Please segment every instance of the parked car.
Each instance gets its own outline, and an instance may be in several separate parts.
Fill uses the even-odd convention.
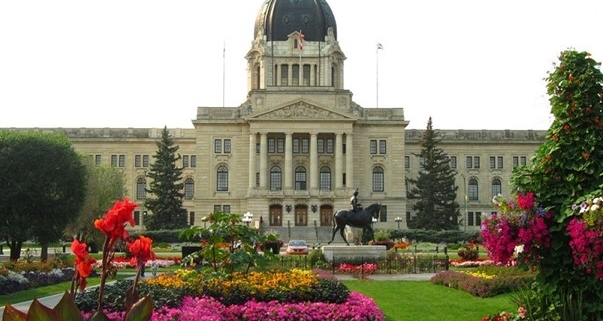
[[[287,245],[286,252],[288,254],[308,254],[308,246],[305,240],[290,240]]]

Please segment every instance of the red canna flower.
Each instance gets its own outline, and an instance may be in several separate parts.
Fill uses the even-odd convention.
[[[94,223],[95,227],[109,237],[113,241],[120,238],[127,238],[128,234],[125,230],[126,223],[128,223],[132,226],[135,226],[135,222],[133,216],[133,212],[137,205],[136,203],[131,202],[126,197],[123,201],[118,200],[111,209],[108,210],[104,218],[97,219]]]
[[[133,256],[130,263],[131,265],[135,265],[138,263],[143,264],[150,260],[154,260],[156,257],[155,253],[152,250],[152,239],[141,235],[140,234],[139,238],[132,242],[127,242],[128,250]]]
[[[87,244],[78,241],[80,240],[74,239],[71,245],[71,250],[76,256],[74,262],[76,273],[75,278],[77,279],[78,287],[82,292],[87,284],[86,278],[89,277],[93,269],[93,264],[97,261],[92,257],[90,256],[87,250]]]

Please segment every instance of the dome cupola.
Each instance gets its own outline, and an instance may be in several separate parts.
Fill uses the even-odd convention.
[[[267,41],[285,41],[292,32],[299,31],[303,33],[305,41],[324,41],[329,28],[331,27],[336,41],[337,34],[336,21],[331,9],[325,0],[266,0],[262,6],[256,18],[254,32],[254,36],[257,35],[259,30],[263,31]]]

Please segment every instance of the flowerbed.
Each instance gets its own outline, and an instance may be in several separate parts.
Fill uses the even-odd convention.
[[[463,268],[476,267],[483,266],[492,265],[495,263],[491,260],[487,259],[478,259],[472,260],[458,259],[454,260],[450,260],[450,265],[456,267]]]
[[[533,281],[535,277],[531,274],[517,275],[497,275],[481,271],[469,272],[447,271],[437,273],[430,282],[465,291],[475,296],[482,297],[491,297],[496,295],[513,291]]]
[[[75,270],[71,267],[64,267],[56,262],[48,262],[5,262],[0,269],[0,295],[7,294],[42,286],[51,285],[72,280]]]
[[[231,277],[214,276],[190,270],[182,270],[172,274],[166,274],[139,283],[140,295],[149,295],[153,298],[155,309],[151,320],[288,320],[384,320],[384,316],[372,299],[361,294],[349,291],[343,284],[331,278],[321,278],[317,272],[294,270],[287,272],[270,271],[266,272],[234,273]],[[110,320],[121,320],[125,310],[123,305],[125,289],[129,286],[125,280],[113,286],[107,284],[105,302],[114,309],[105,311]],[[94,302],[98,293],[94,289],[78,294],[76,303],[86,317],[94,312]]]

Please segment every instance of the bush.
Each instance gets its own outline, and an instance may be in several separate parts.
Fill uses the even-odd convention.
[[[486,273],[477,271],[473,272],[441,271],[431,278],[432,283],[446,286],[464,291],[478,297],[492,297],[504,293],[512,292],[516,290],[524,287],[535,280],[533,274],[513,275],[500,275],[488,277]]]

